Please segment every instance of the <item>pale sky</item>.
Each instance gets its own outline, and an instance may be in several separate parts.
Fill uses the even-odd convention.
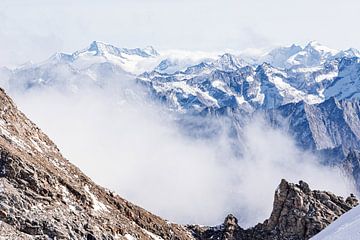
[[[333,48],[347,48],[351,47],[360,48],[360,32],[357,27],[360,22],[360,0],[256,0],[104,0],[100,1],[80,0],[0,0],[0,66],[7,65],[20,64],[30,60],[37,61],[43,60],[56,52],[62,51],[69,52],[84,48],[94,40],[104,41],[120,47],[143,47],[151,45],[160,50],[175,49],[218,51],[229,49],[238,51],[247,48],[267,48],[278,45],[303,44],[312,40],[316,40],[323,44]]]

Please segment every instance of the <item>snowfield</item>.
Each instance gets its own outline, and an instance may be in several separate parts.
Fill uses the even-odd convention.
[[[337,220],[311,239],[314,240],[360,240],[360,206],[358,206],[343,215]]]

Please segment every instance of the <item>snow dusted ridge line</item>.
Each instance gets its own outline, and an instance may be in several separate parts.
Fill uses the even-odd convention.
[[[351,90],[350,83],[359,76],[353,76],[359,67],[358,60],[359,53],[354,50],[338,51],[327,48],[315,42],[311,42],[306,47],[294,46],[276,49],[251,64],[247,63],[238,56],[225,54],[213,61],[207,61],[173,72],[166,71],[168,67],[173,69],[174,65],[171,61],[163,61],[155,70],[139,75],[138,80],[150,88],[152,92],[168,102],[170,106],[180,111],[193,110],[201,111],[206,108],[241,107],[257,109],[262,108],[272,108],[287,104],[303,101],[308,104],[318,104],[332,97],[339,99],[345,99],[354,97],[358,88]],[[345,78],[340,83],[340,79]]]
[[[251,58],[240,54],[169,51],[160,53],[151,47],[130,49],[116,47],[112,45],[94,41],[86,48],[70,54],[62,53],[57,53],[44,62],[22,66],[13,70],[0,70],[0,74],[5,76],[2,86],[13,91],[25,91],[32,88],[42,88],[47,87],[76,92],[89,85],[95,85],[99,86],[110,85],[115,81],[137,78],[141,82],[149,86],[152,91],[168,102],[171,106],[180,111],[193,110],[202,110],[207,107],[220,108],[224,107],[267,108],[271,108],[290,103],[303,101],[309,104],[316,104],[332,97],[340,99],[357,97],[358,95],[350,85],[358,76],[354,76],[359,65],[358,58],[360,54],[355,48],[342,51],[330,49],[316,42],[311,42],[304,47],[295,45],[273,49],[269,52],[255,58]]]

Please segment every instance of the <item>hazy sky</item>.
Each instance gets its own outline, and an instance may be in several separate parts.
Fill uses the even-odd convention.
[[[265,47],[295,43],[303,44],[311,40],[316,40],[330,47],[337,48],[360,47],[360,33],[357,29],[357,25],[360,21],[360,1],[356,0],[303,0],[299,1],[293,0],[154,0],[104,0],[100,1],[80,0],[0,0],[0,65],[18,64],[30,60],[38,61],[46,58],[56,51],[72,51],[85,47],[93,40],[99,40],[125,47],[140,47],[151,45],[158,49],[222,50],[229,49],[239,50],[244,48]]]

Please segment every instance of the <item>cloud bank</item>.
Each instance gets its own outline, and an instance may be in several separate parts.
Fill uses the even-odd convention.
[[[259,116],[244,128],[244,153],[241,158],[235,157],[229,147],[232,140],[227,137],[227,121],[220,120],[216,122],[224,133],[213,139],[195,138],[185,135],[174,120],[174,116],[160,106],[145,100],[131,84],[122,84],[117,88],[101,88],[95,87],[73,93],[48,89],[40,89],[19,93],[15,91],[11,93],[19,107],[47,133],[58,144],[64,155],[98,183],[115,191],[123,197],[173,222],[207,224],[212,225],[221,223],[227,213],[234,213],[240,220],[241,226],[250,226],[262,221],[270,215],[274,192],[282,177],[295,182],[301,179],[309,182],[312,189],[326,189],[345,196],[352,190],[351,182],[344,177],[340,170],[319,165],[314,156],[299,150],[291,138],[279,130],[273,129]]]

